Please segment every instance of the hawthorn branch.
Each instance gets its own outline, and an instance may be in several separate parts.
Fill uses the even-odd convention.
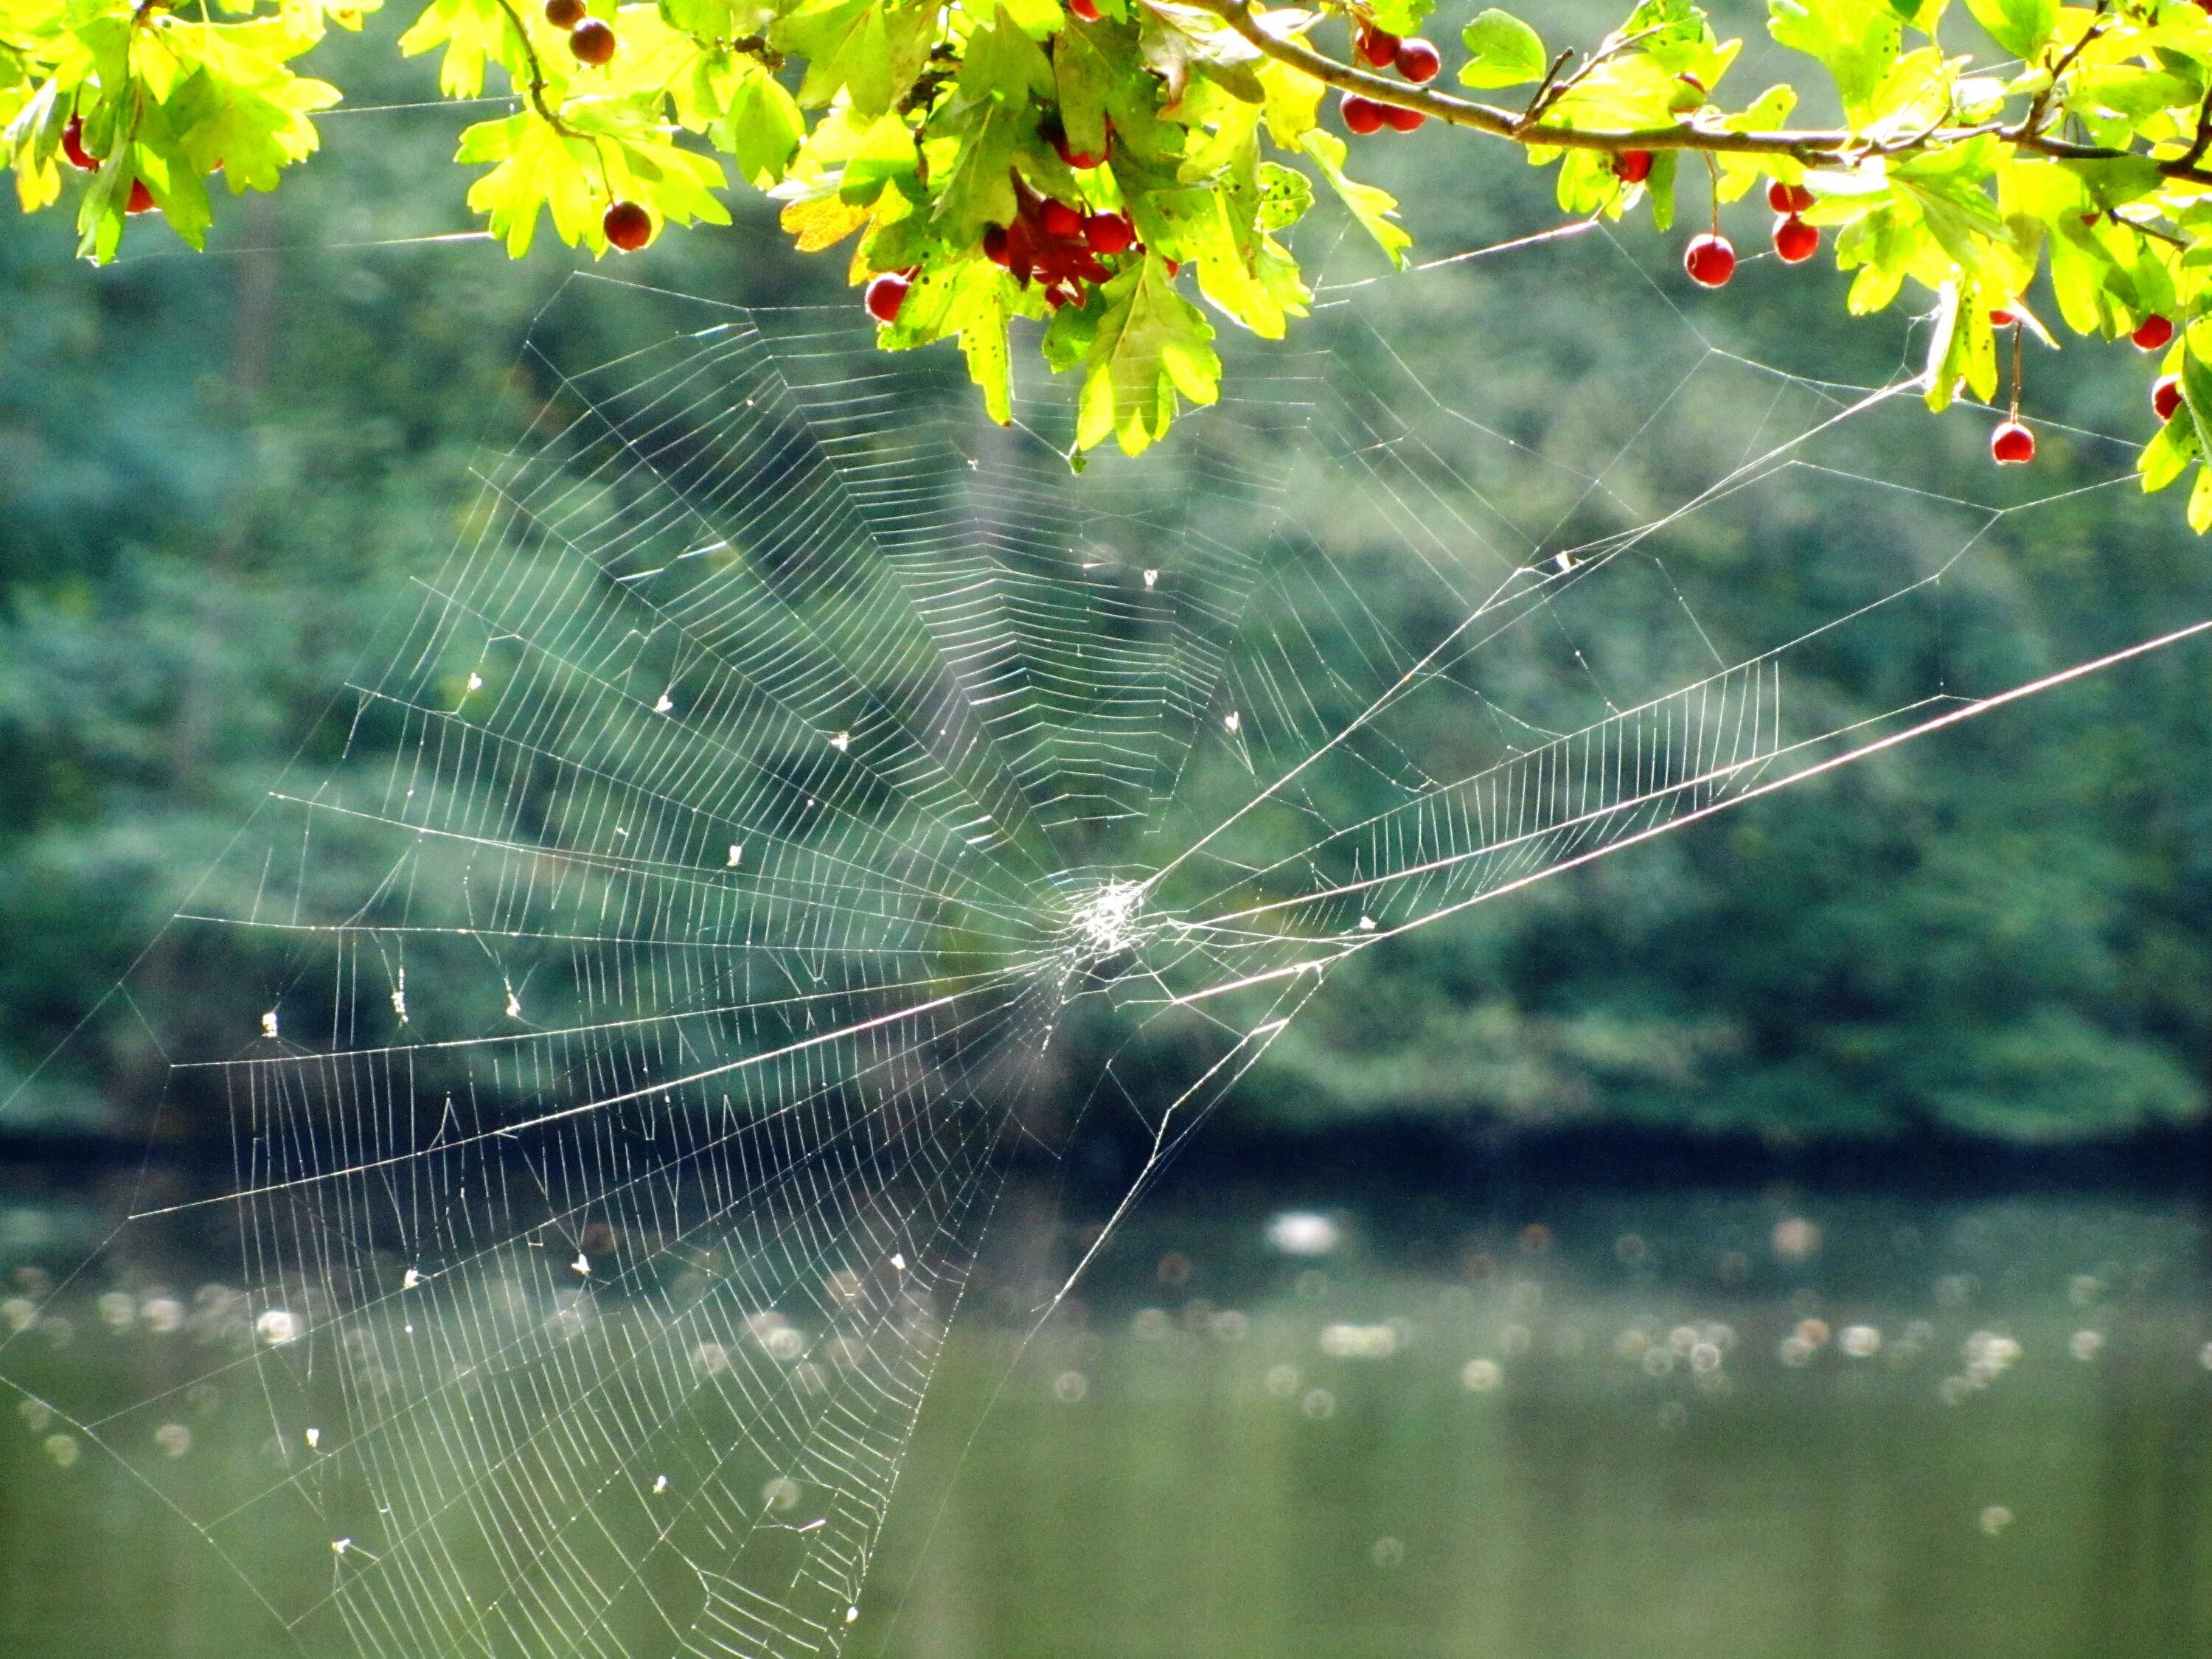
[[[508,21],[526,61],[530,71],[527,91],[530,100],[542,119],[564,137],[580,137],[549,106],[544,94],[547,83],[541,61],[523,21],[509,0],[495,0]]]
[[[1516,112],[1385,77],[1328,58],[1300,40],[1277,36],[1263,27],[1243,0],[1188,0],[1188,3],[1220,19],[1255,49],[1328,86],[1531,148],[1579,149],[1616,154],[1633,150],[1687,150],[1711,154],[1785,156],[1812,166],[1848,166],[1869,154],[1909,155],[1942,149],[1980,136],[1996,136],[2020,150],[2074,161],[2146,158],[2167,179],[2212,185],[2212,171],[2201,167],[2203,153],[2161,158],[2142,152],[2075,143],[2015,125],[1933,127],[1917,137],[1911,149],[1885,149],[1846,129],[1732,130],[1707,124],[1693,117],[1667,125],[1634,130],[1598,131],[1540,122],[1528,123]]]

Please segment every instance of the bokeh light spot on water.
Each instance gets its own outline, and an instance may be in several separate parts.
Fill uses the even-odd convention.
[[[1080,1402],[1087,1396],[1089,1390],[1088,1378],[1080,1370],[1068,1370],[1062,1372],[1054,1379],[1053,1388],[1055,1397],[1063,1403],[1071,1404]]]
[[[2102,1350],[2105,1339],[2100,1332],[2086,1328],[2075,1332],[2069,1340],[2069,1351],[2075,1359],[2084,1362],[2094,1360]]]
[[[1281,1254],[1297,1256],[1323,1256],[1335,1250],[1341,1241],[1341,1230],[1332,1218],[1317,1212],[1285,1212],[1272,1218],[1266,1226],[1266,1236],[1270,1246]]]
[[[1995,1538],[2012,1525],[2015,1518],[2012,1510],[2004,1504],[1994,1504],[1983,1508],[1978,1517],[1978,1525],[1984,1534]]]
[[[1462,1370],[1461,1378],[1463,1387],[1472,1392],[1488,1392],[1497,1388],[1503,1378],[1502,1368],[1493,1359],[1476,1358],[1468,1362]]]
[[[47,1437],[43,1443],[44,1450],[55,1464],[65,1469],[77,1462],[80,1453],[79,1444],[75,1437],[66,1433],[56,1433]]]
[[[1791,1216],[1778,1220],[1771,1231],[1770,1243],[1773,1255],[1783,1261],[1794,1263],[1806,1261],[1819,1250],[1821,1238],[1820,1230],[1816,1224],[1802,1216]]]
[[[1856,1323],[1844,1327],[1838,1339],[1838,1346],[1846,1355],[1855,1358],[1871,1358],[1880,1351],[1883,1339],[1878,1328],[1869,1324]]]
[[[1333,1415],[1336,1408],[1335,1395],[1327,1389],[1317,1387],[1308,1391],[1301,1402],[1301,1408],[1306,1417],[1316,1421],[1326,1419]]]
[[[165,1455],[172,1459],[181,1458],[191,1450],[193,1438],[191,1430],[184,1425],[172,1422],[163,1425],[155,1431],[153,1437],[156,1448]]]
[[[296,1314],[287,1309],[271,1308],[260,1314],[255,1322],[255,1334],[263,1341],[271,1346],[285,1345],[298,1340],[304,1332],[304,1321]]]
[[[1318,1341],[1322,1352],[1333,1358],[1365,1359],[1385,1359],[1397,1352],[1400,1336],[1390,1324],[1362,1325],[1339,1322],[1323,1328]]]
[[[761,1496],[763,1505],[771,1511],[779,1514],[789,1511],[798,1504],[801,1493],[798,1483],[787,1477],[778,1476],[771,1479],[763,1485]]]
[[[1388,1570],[1402,1565],[1406,1555],[1404,1542],[1394,1536],[1385,1535],[1376,1540],[1370,1551],[1370,1559],[1376,1568]]]

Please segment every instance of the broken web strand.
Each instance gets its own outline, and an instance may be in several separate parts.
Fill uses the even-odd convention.
[[[1802,439],[1837,424],[1833,395],[1785,376],[1729,465],[1655,502],[1613,476],[1656,430],[1648,404],[1617,455],[1577,474],[1548,541],[1497,510],[1531,452],[1413,380],[1438,424],[1354,365],[1297,356],[1245,379],[1168,454],[1070,483],[1046,442],[1010,441],[960,416],[927,365],[884,364],[839,319],[718,313],[596,372],[549,375],[538,432],[486,468],[486,503],[422,596],[392,673],[364,683],[354,747],[332,777],[283,792],[186,925],[293,938],[296,966],[269,994],[266,1048],[208,1068],[230,1102],[251,1348],[219,1375],[251,1375],[283,1469],[258,1498],[193,1521],[312,1644],[329,1620],[357,1651],[803,1653],[836,1649],[848,1629],[920,1404],[996,1190],[1007,1138],[1056,1146],[1067,1116],[1032,1099],[1076,1010],[1112,1005],[1121,1030],[1092,1090],[1149,1136],[1131,1201],[1351,950],[1785,783],[1810,744],[1830,766],[1925,728],[1940,684],[1857,702],[1782,694],[1780,654],[1835,637],[1830,625],[1726,661],[1671,571],[1685,536],[1761,491],[1883,489],[1805,459]],[[1953,547],[1847,614],[1896,617],[2002,511],[1962,503]],[[1332,493],[1376,504],[1385,531],[1347,563],[1311,503]],[[85,1421],[125,1459],[163,1399]],[[1743,368],[1695,341],[1673,384]],[[1055,410],[1030,398],[1025,429],[1052,432]],[[1394,611],[1385,574],[1425,602]]]

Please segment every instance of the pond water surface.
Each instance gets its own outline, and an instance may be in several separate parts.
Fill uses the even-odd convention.
[[[2201,1658],[2212,1650],[2212,1285],[2204,1210],[2191,1200],[2066,1194],[1941,1200],[1733,1193],[1522,1197],[1511,1209],[1385,1196],[1317,1206],[1254,1190],[1140,1209],[1056,1314],[1033,1319],[1087,1236],[1016,1194],[939,1364],[848,1653],[915,1659],[1401,1656],[1822,1656]],[[246,1387],[190,1385],[145,1443],[91,1443],[17,1392],[0,1419],[0,1650],[13,1659],[246,1659],[295,1651],[206,1537],[170,1511],[134,1468],[185,1466],[202,1515],[268,1483],[266,1410]],[[227,1288],[219,1262],[103,1264],[55,1293],[35,1243],[67,1223],[19,1206],[0,1225],[15,1245],[0,1375],[44,1396],[130,1403],[209,1370],[191,1351],[198,1311]]]

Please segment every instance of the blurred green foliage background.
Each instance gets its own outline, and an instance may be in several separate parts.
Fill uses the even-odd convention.
[[[147,1030],[252,1023],[204,963],[155,961],[136,994],[170,1000],[155,1016],[107,993],[300,744],[334,744],[328,712],[361,641],[417,560],[451,538],[476,446],[518,423],[530,390],[514,367],[521,337],[572,255],[546,249],[516,268],[486,242],[433,240],[466,226],[452,135],[469,113],[429,106],[332,115],[326,151],[273,199],[226,204],[213,254],[194,258],[143,222],[109,270],[74,264],[59,217],[15,222],[0,241],[0,1085],[3,1099],[88,1015],[82,1039],[0,1110],[0,1136],[147,1134],[162,1065]],[[2188,647],[2078,686],[1363,955],[1287,1036],[1214,1135],[1254,1135],[1401,1118],[1507,1128],[1617,1125],[1798,1143],[1954,1136],[2053,1144],[2191,1130],[2206,1122],[2212,992],[2212,660]],[[1617,288],[1524,284],[1511,261],[1469,264],[1382,297],[1369,313],[1429,379],[1535,453],[1574,447],[1664,367],[1655,331],[1864,384],[1898,374],[1900,329],[1845,318],[1834,273],[1750,266],[1725,296],[1689,299],[1670,240],[1629,225]],[[2187,535],[2177,505],[2109,488],[1998,525],[1978,599],[2001,609],[2027,665],[2052,667],[2212,611],[2212,552]],[[1379,163],[1430,255],[1555,223],[1541,179],[1462,136],[1432,131],[1395,143]],[[618,275],[740,303],[848,303],[841,258],[792,255],[759,198],[741,198],[737,229],[670,235]],[[2147,434],[2145,360],[2089,347],[2033,363],[2029,411],[2051,422],[2032,492],[2110,476],[2125,449],[2081,433]],[[1759,559],[1728,592],[1753,630],[1830,616],[1819,507],[1762,527]],[[1983,422],[1917,414],[1866,439],[1864,474],[1947,495],[1990,488]],[[392,18],[335,46],[365,104],[430,98],[428,72],[391,59]],[[1699,410],[1683,398],[1613,483],[1659,499],[1668,446],[1697,443]],[[1388,532],[1352,500],[1324,535],[1349,548]],[[1498,339],[1541,343],[1542,374],[1492,372]],[[1919,557],[1899,510],[1900,559]]]

